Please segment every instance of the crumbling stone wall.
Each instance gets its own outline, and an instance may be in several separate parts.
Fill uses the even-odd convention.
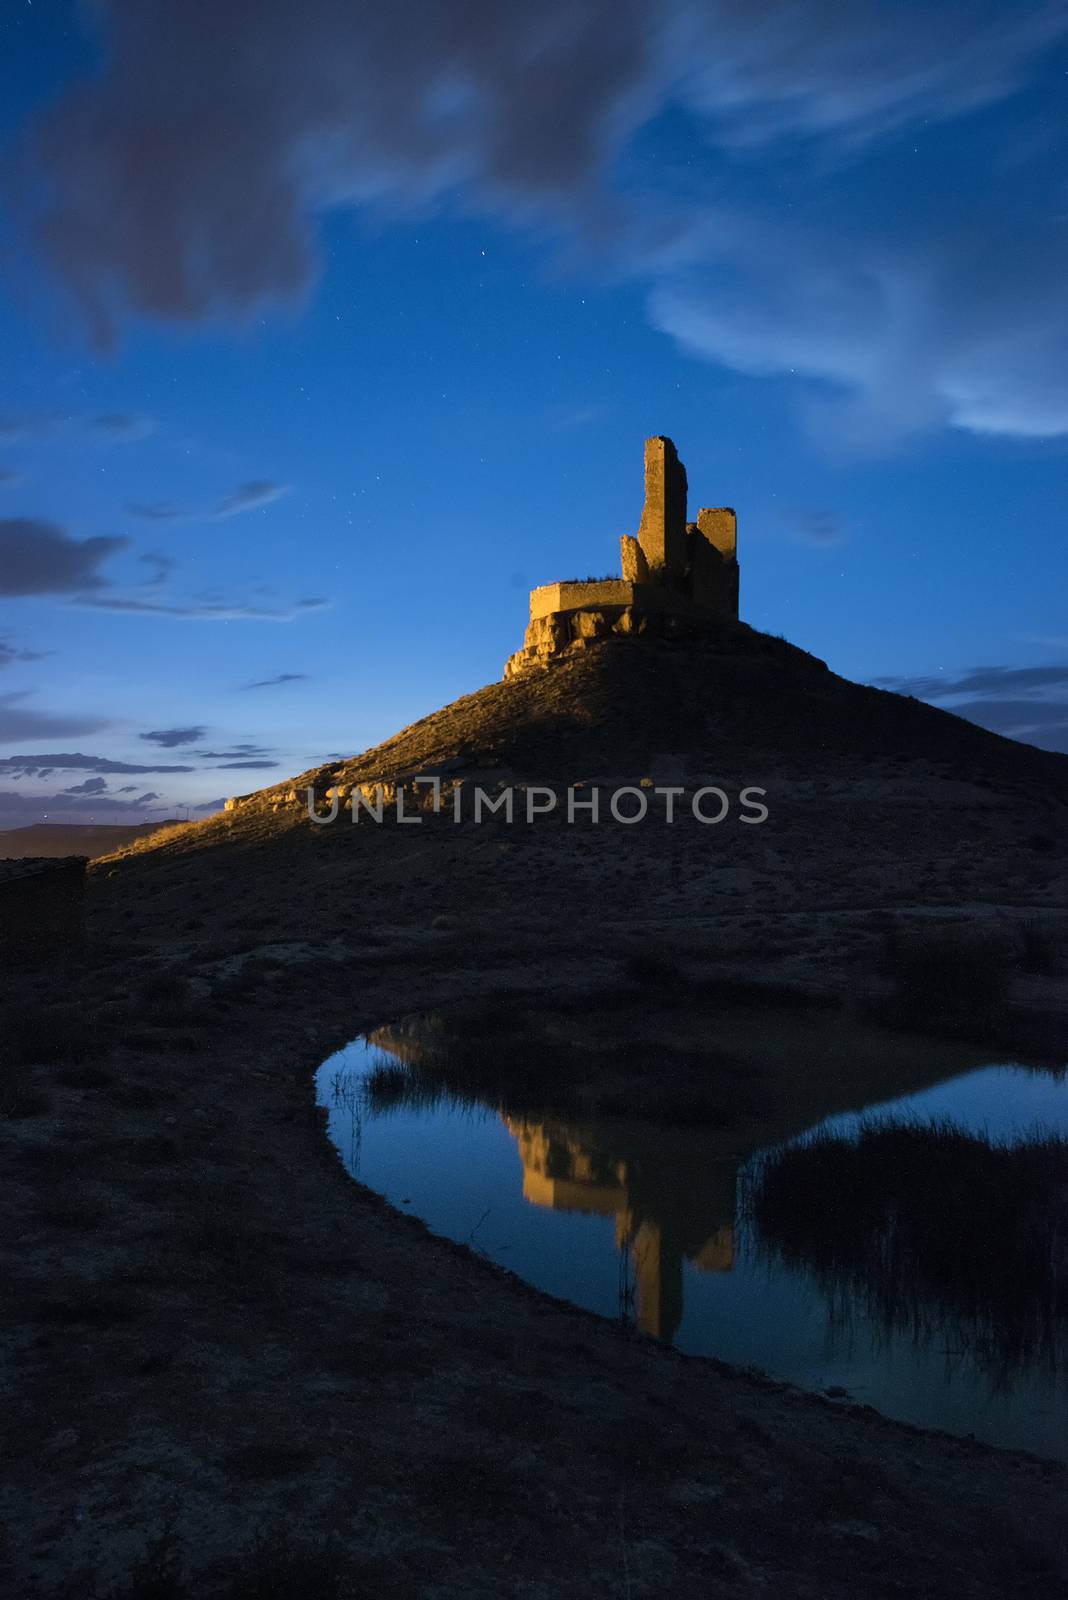
[[[676,636],[699,634],[714,625],[738,621],[739,578],[736,517],[732,507],[700,508],[696,522],[687,522],[687,475],[670,438],[655,436],[644,443],[645,500],[638,534],[621,536],[621,579],[545,584],[530,592],[530,617],[523,648],[507,660],[505,677],[550,663],[561,654],[609,637]]]
[[[622,571],[623,581],[627,583],[639,583],[649,581],[650,573],[645,553],[637,536],[623,535],[621,539]]]

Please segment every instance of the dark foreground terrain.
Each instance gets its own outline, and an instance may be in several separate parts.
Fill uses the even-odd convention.
[[[654,683],[632,656],[592,654],[529,685],[495,686],[449,712],[409,733],[409,758],[493,769],[478,729],[500,728],[494,760],[519,781],[586,780],[617,771],[635,784],[669,752],[677,769],[767,783],[773,804],[765,827],[598,827],[423,824],[317,828],[277,791],[91,867],[88,945],[0,976],[5,1316],[1,1591],[12,1596],[561,1596],[1050,1596],[1066,1592],[1066,1472],[1061,1466],[895,1425],[872,1413],[682,1355],[596,1317],[550,1302],[466,1249],[446,1244],[351,1183],[326,1140],[310,1083],[314,1066],[358,1032],[443,1006],[647,1006],[673,995],[716,1032],[733,1001],[804,1009],[805,1000],[898,1027],[1048,1040],[1064,1010],[1064,764],[888,695],[861,701],[823,670],[817,744],[786,733],[799,711],[765,664],[673,658]],[[362,774],[404,775],[388,748],[360,759]],[[618,672],[645,686],[642,735]],[[717,731],[714,685],[721,666],[734,685]],[[613,763],[612,717],[630,729]],[[932,965],[956,980],[925,988]]]

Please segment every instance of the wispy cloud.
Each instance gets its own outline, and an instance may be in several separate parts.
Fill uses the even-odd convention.
[[[880,687],[892,688],[898,692],[929,700],[944,699],[973,694],[1022,695],[1040,697],[1051,689],[1062,689],[1068,692],[1068,664],[1054,663],[1023,668],[1013,668],[1001,666],[979,666],[951,675],[935,674],[900,677],[885,677],[874,680]]]
[[[0,774],[44,777],[55,771],[83,771],[111,774],[171,774],[193,772],[196,768],[187,765],[138,764],[75,752],[43,754],[38,753],[0,757]]]
[[[0,637],[0,670],[14,662],[29,662],[43,659],[45,652],[39,652],[18,646],[8,638]]]
[[[934,674],[876,679],[876,685],[939,704],[991,731],[1056,751],[1068,752],[1068,664],[1048,664],[1022,668],[980,666],[947,676]]]
[[[253,681],[242,686],[246,690],[250,690],[281,686],[291,683],[307,680],[308,674],[302,672],[298,673],[286,672],[265,679]]]
[[[24,415],[8,414],[0,415],[0,444],[19,445],[40,440],[54,433],[63,426],[66,420],[61,414],[51,413],[34,415]]]
[[[102,731],[111,725],[109,719],[91,715],[77,715],[44,711],[24,703],[29,697],[26,691],[0,696],[0,744],[55,738],[78,737]],[[0,758],[0,771],[5,769],[5,761]]]
[[[234,761],[270,755],[274,753],[269,747],[265,747],[249,742],[236,742],[231,749],[224,751],[214,751],[199,749],[193,753],[202,760],[225,761]]]
[[[139,739],[153,743],[162,748],[170,749],[198,742],[204,738],[206,730],[203,726],[194,725],[145,732],[138,735]]]
[[[213,517],[223,519],[260,509],[275,502],[289,492],[290,486],[269,480],[253,480],[239,486],[224,497],[214,508]]]
[[[324,599],[299,600],[284,608],[268,608],[238,601],[189,600],[170,603],[133,596],[82,594],[71,602],[80,607],[134,615],[141,614],[185,620],[216,621],[254,620],[288,623],[313,610],[324,608],[329,603]]]
[[[842,544],[847,537],[844,525],[839,517],[835,513],[826,511],[813,511],[799,514],[793,526],[795,537],[805,543],[821,547],[828,547]]]
[[[982,0],[919,7],[908,0],[613,0],[545,0],[537,7],[427,0],[418,9],[346,7],[327,0],[215,0],[210,31],[197,10],[161,0],[116,0],[94,11],[107,34],[104,68],[55,99],[27,131],[25,165],[37,205],[26,205],[36,239],[103,342],[126,311],[189,322],[228,313],[246,321],[270,303],[301,301],[317,281],[321,215],[339,206],[411,211],[435,201],[518,221],[587,245],[614,279],[626,274],[647,288],[652,322],[691,351],[740,371],[792,379],[807,397],[807,416],[823,433],[867,447],[928,425],[1042,438],[1068,432],[1068,337],[1060,163],[1005,184],[1003,140],[976,137],[976,116],[1032,81],[1045,86],[1047,127],[1059,129],[1058,74],[1042,72],[1068,34],[1068,13],[1053,0],[998,7]],[[883,213],[862,202],[865,163],[893,144],[896,157],[916,156],[915,171]],[[640,134],[670,116],[688,119],[701,158],[681,174],[651,154]],[[959,183],[961,124],[968,115],[969,182]]]
[[[187,515],[179,508],[166,502],[128,502],[125,508],[127,512],[141,519],[159,522],[183,521]]]
[[[146,416],[130,412],[108,412],[93,414],[46,412],[47,413],[7,414],[0,416],[0,443],[21,444],[37,443],[58,434],[79,435],[84,439],[105,443],[119,443],[134,442],[145,438],[155,431],[154,421]]]
[[[149,569],[150,575],[148,582],[150,587],[159,588],[166,584],[177,566],[176,558],[156,552],[146,552],[139,556],[139,561]]]
[[[259,479],[240,484],[225,494],[212,506],[202,509],[183,509],[168,501],[131,501],[126,504],[127,512],[143,520],[158,522],[191,522],[203,520],[226,520],[239,515],[262,509],[279,500],[291,491],[290,485],[267,479]]]
[[[218,763],[214,770],[274,770],[278,765],[277,761],[264,760],[241,760]]]

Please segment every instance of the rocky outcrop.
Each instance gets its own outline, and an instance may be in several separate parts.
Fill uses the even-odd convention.
[[[506,680],[528,671],[548,668],[557,660],[568,658],[606,640],[718,638],[732,629],[732,622],[692,606],[661,604],[655,591],[651,596],[643,592],[647,586],[619,584],[620,589],[632,590],[628,604],[552,613],[532,620],[526,631],[523,648],[507,659],[503,676]]]

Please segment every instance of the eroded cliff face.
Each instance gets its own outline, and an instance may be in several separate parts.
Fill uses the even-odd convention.
[[[604,640],[647,640],[718,639],[732,627],[730,619],[701,608],[676,593],[651,583],[635,584],[615,580],[585,585],[555,585],[550,587],[563,592],[563,599],[579,598],[580,604],[534,616],[526,629],[523,648],[508,658],[503,674],[506,680],[528,671],[545,669],[564,657],[579,654]],[[590,590],[585,596],[571,595],[567,591]]]

